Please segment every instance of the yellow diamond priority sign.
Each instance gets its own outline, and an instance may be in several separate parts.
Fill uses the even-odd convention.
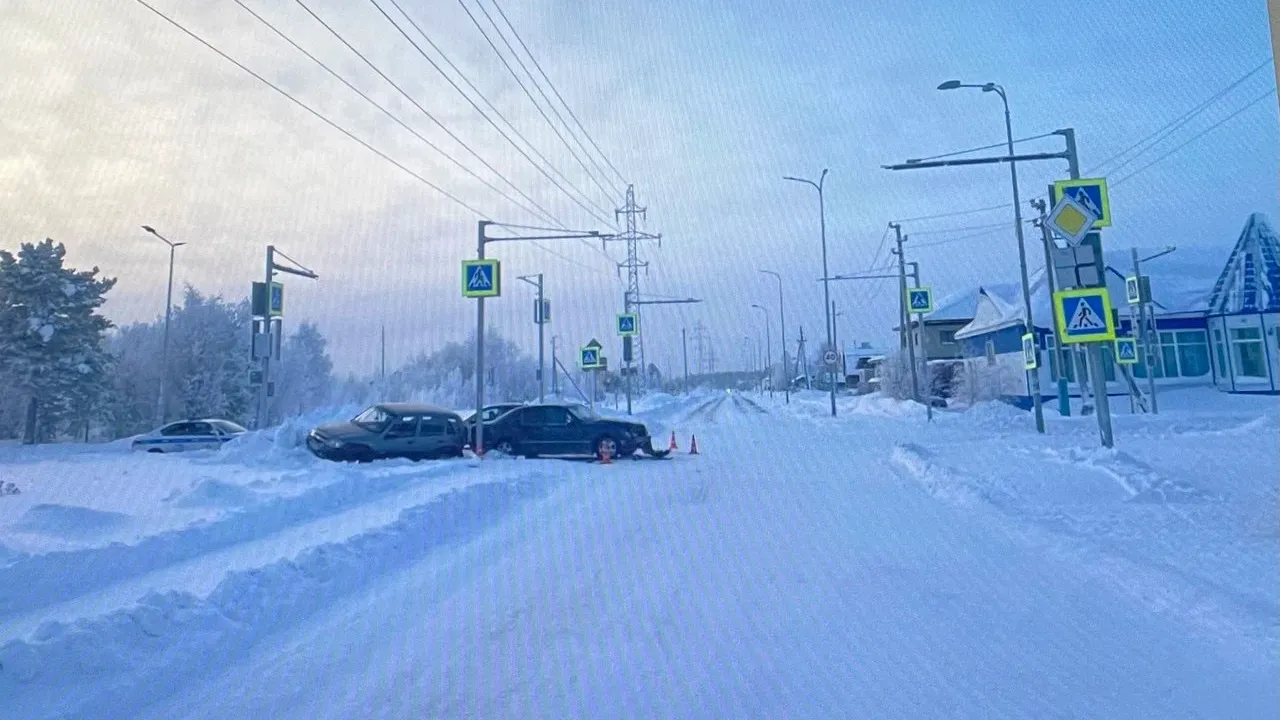
[[[1098,218],[1091,210],[1068,194],[1064,194],[1047,217],[1046,222],[1051,229],[1066,240],[1070,246],[1077,248],[1097,222]]]

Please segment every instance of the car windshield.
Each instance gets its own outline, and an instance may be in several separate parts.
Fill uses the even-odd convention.
[[[575,416],[578,420],[594,420],[600,417],[595,411],[584,405],[570,405],[568,408],[569,412]]]
[[[375,432],[379,432],[383,430],[393,417],[383,409],[376,406],[368,409],[356,416],[351,422],[356,425]]]

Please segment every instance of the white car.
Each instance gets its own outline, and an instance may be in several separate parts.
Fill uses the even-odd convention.
[[[225,443],[246,432],[245,428],[233,422],[219,419],[202,419],[177,421],[167,424],[156,430],[138,437],[132,443],[133,450],[155,453],[166,453],[196,450],[218,449]]]

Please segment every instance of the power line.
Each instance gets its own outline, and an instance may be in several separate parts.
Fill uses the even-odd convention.
[[[1156,158],[1138,169],[1111,183],[1112,188],[1117,186],[1181,150],[1188,145],[1206,135],[1268,97],[1276,93],[1276,88],[1273,87],[1266,92],[1250,101],[1230,114],[1209,126]]]
[[[988,230],[998,228],[1006,227],[1011,224],[1007,222],[991,223],[992,224],[970,226],[918,231],[912,231],[910,236],[948,234],[958,232],[963,232],[981,230]]]
[[[236,60],[195,33],[143,0],[134,0],[182,32],[308,112],[315,117],[419,181],[470,212],[482,218],[487,218],[485,214],[448,191],[433,183],[339,125],[253,70]]]
[[[476,4],[490,22],[514,57],[531,80],[541,96],[555,115],[565,127],[595,168],[606,180],[615,194],[620,195],[621,191],[597,161],[585,144],[574,131],[573,126],[568,123],[542,88],[538,80],[529,69],[507,39],[502,29],[484,7],[482,0],[476,0]],[[508,27],[546,82],[563,105],[568,109],[567,104],[538,64],[528,47],[519,36],[512,24],[495,0],[490,0]],[[579,121],[577,126],[582,127]],[[598,144],[596,148],[599,153]]]
[[[535,144],[522,134],[512,121],[507,118],[500,110],[466,75],[413,19],[398,3],[393,3],[426,42],[440,57],[467,87],[485,104],[488,109],[510,129],[512,133],[524,143],[534,155],[551,169],[559,178],[567,183],[571,182],[555,165],[538,150]]]
[[[486,168],[500,177],[522,197],[528,201],[553,222],[563,223],[503,175],[464,141],[454,133],[397,83],[393,80],[365,55],[344,38],[341,34],[315,12],[302,0],[294,0],[298,5],[340,42],[404,97],[432,122],[479,161]]]
[[[1108,172],[1115,172],[1149,150],[1209,107],[1255,74],[1270,64],[1272,60],[1268,58],[1188,111],[1119,152],[1100,162],[1088,171],[1092,173],[1141,146],[1148,145],[1145,149],[1133,155]]]
[[[611,191],[605,188],[581,159],[571,145],[534,97],[518,74],[493,42],[488,33],[468,7],[463,0],[459,0],[460,5],[513,78],[541,116],[547,123],[588,177],[606,197],[612,198]],[[551,105],[549,100],[523,62],[514,50],[483,5],[477,2],[477,6],[494,27],[500,39],[533,82],[535,87],[543,97],[544,101]],[[394,3],[398,0],[390,0]],[[552,110],[556,112],[553,105]]]
[[[412,128],[385,107],[378,103],[311,53],[274,25],[245,4],[242,0],[235,0],[238,5],[281,38],[348,88],[429,147],[444,157],[469,175],[496,192],[517,207],[536,216],[540,215],[554,222],[561,222],[548,212],[535,204],[537,210],[527,207],[503,190],[492,184]]]
[[[606,213],[592,202],[594,210],[575,197],[528,154],[486,113],[443,70],[404,29],[376,0],[369,0],[379,12],[452,87],[459,92],[472,108],[521,154],[525,159],[549,181],[563,192],[582,208],[598,220],[608,225],[613,226]],[[585,196],[575,187],[579,194]]]
[[[246,66],[144,0],[134,0],[179,30],[312,115],[389,163],[481,219],[489,219],[488,215],[467,203],[448,191],[437,185],[339,125],[255,71]],[[537,243],[532,244],[570,263],[590,270],[599,271],[599,268],[592,267],[576,261]]]
[[[1271,63],[1272,59],[1268,58],[1220,90],[1192,109],[1149,134],[1145,137],[1121,151],[1094,165],[1087,170],[1085,174],[1094,174],[1106,165],[1142,145],[1152,138],[1168,130],[1171,132],[1180,128],[1188,121],[1203,111],[1230,91]],[[1012,202],[998,205],[897,219],[901,223],[956,217],[1011,208]],[[1151,148],[1149,147],[1134,155],[1134,159]],[[1129,162],[1129,160],[1110,171],[1113,172]],[[1168,137],[1166,132],[1156,142]]]
[[[512,34],[531,60],[570,116],[582,131],[583,136],[588,140],[606,164],[615,174],[621,183],[626,184],[627,180],[611,161],[581,123],[536,59],[510,21],[497,0],[490,0],[511,31]]]

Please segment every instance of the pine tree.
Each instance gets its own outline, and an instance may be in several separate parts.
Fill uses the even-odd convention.
[[[97,312],[116,279],[98,278],[99,268],[81,272],[64,266],[65,246],[48,239],[38,244],[23,243],[17,256],[0,250],[0,372],[25,399],[24,442],[30,443],[50,439],[74,426],[79,430],[98,409],[105,395],[110,359],[105,347],[105,334],[112,324]]]
[[[273,399],[273,414],[278,418],[307,412],[326,405],[334,395],[333,388],[332,363],[327,353],[327,342],[315,324],[303,322],[289,338],[282,353],[282,360],[277,372],[272,372],[276,379],[276,393]]]

